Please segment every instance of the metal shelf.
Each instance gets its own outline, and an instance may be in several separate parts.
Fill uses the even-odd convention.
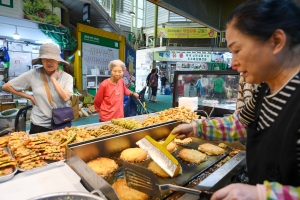
[[[110,77],[110,75],[85,75],[88,77],[97,77],[95,76],[100,77]]]

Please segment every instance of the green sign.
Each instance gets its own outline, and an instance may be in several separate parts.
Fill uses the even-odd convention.
[[[120,42],[115,40],[113,40],[106,38],[98,36],[93,35],[91,34],[83,33],[81,34],[82,38],[82,42],[98,45],[99,45],[112,48],[119,49],[120,45]]]

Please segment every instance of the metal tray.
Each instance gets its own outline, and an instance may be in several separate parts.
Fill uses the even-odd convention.
[[[63,160],[57,161],[46,161],[47,163],[47,165],[34,168],[26,170],[19,167],[15,167],[18,168],[16,169],[22,172],[30,173],[34,173],[45,170],[46,169],[51,168],[57,166],[62,166],[64,164],[65,160],[64,158]],[[14,158],[15,158],[14,154],[11,151],[9,147],[6,148],[9,154]]]
[[[17,167],[14,167],[14,171],[13,172],[9,174],[4,176],[0,176],[0,183],[7,181],[13,178],[18,170]]]
[[[4,176],[0,176],[0,183],[7,181],[13,178],[15,174],[18,170],[18,169],[15,165],[13,172],[9,174]],[[10,152],[7,147],[4,147],[4,150],[13,158],[12,154]]]
[[[124,176],[124,171],[122,166],[122,162],[119,158],[119,155],[122,150],[132,147],[136,147],[135,143],[146,135],[148,135],[157,140],[164,138],[171,132],[171,130],[180,124],[179,122],[171,122],[173,123],[159,125],[141,130],[137,130],[134,132],[114,137],[103,139],[84,144],[77,146],[67,148],[66,155],[67,163],[92,189],[99,188],[107,197],[113,193],[111,185],[116,179]],[[183,172],[180,176],[173,178],[166,178],[168,179],[159,178],[160,184],[170,183],[180,185],[182,186],[188,184],[193,179],[219,161],[223,159],[226,155],[214,156],[209,156],[208,160],[198,165],[192,165],[183,161],[178,159],[182,167]],[[103,156],[113,158],[117,162],[119,166],[118,170],[105,178],[98,176],[86,163],[91,160]],[[197,149],[198,145],[208,141],[204,141],[197,138],[193,138],[193,142],[186,145],[179,145],[177,151],[172,155],[177,155],[182,148],[188,148]],[[171,193],[165,190],[162,194],[162,199],[166,197]],[[150,158],[144,162],[139,164],[146,167],[150,161]]]

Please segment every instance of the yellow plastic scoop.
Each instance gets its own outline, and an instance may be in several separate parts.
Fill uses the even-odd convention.
[[[174,138],[179,134],[173,134],[171,133],[162,144],[159,143],[149,136],[145,136],[145,137],[137,142],[136,143],[139,147],[145,151],[152,159],[154,161],[167,173],[172,177],[173,177],[178,165],[178,161],[166,148],[169,143],[174,140]]]

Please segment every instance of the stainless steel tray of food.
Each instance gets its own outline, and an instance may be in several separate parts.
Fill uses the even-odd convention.
[[[90,189],[99,189],[110,199],[114,199],[116,194],[111,185],[116,179],[124,176],[124,173],[122,165],[122,160],[119,159],[120,152],[125,149],[133,147],[137,147],[135,143],[146,135],[148,135],[157,140],[165,138],[171,131],[174,128],[180,124],[179,122],[169,122],[171,123],[158,125],[141,130],[109,138],[94,141],[77,146],[68,147],[66,151],[66,162],[82,179],[86,183]],[[204,162],[198,165],[194,165],[188,164],[183,161],[178,159],[182,167],[182,175],[175,178],[159,178],[160,184],[170,183],[180,185],[182,186],[187,184],[203,172],[224,158],[226,154],[225,155],[211,156]],[[86,163],[99,157],[107,157],[116,161],[119,167],[112,175],[103,178],[91,169]],[[193,138],[192,143],[185,145],[179,145],[178,150],[172,155],[176,155],[183,148],[189,148],[196,149],[199,144],[203,143],[203,140],[199,140],[198,138]],[[170,194],[168,190],[162,193],[162,199],[166,198]],[[144,162],[138,164],[146,167],[151,160],[149,159]]]
[[[11,155],[8,151],[6,147],[2,148],[0,148],[1,166],[3,167],[0,167],[0,183],[7,181],[13,178],[16,173],[18,170],[18,168],[16,166],[12,165],[15,161],[12,160],[13,157]]]
[[[64,162],[65,147],[61,146],[58,144],[54,144],[54,141],[49,142],[48,136],[44,134],[40,134],[30,135],[24,132],[15,132],[10,135],[11,138],[6,148],[10,155],[15,159],[18,164],[17,168],[19,171],[31,173],[35,172],[56,166],[60,165],[61,162]]]
[[[13,167],[13,171],[10,173],[6,175],[1,176],[0,174],[0,183],[10,180],[13,178],[18,170],[17,167]]]

